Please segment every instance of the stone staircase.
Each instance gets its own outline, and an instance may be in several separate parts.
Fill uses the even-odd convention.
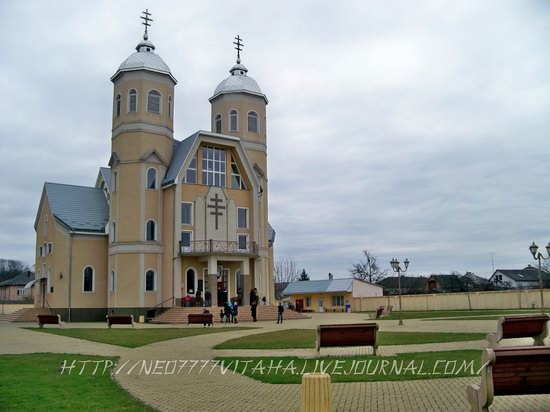
[[[36,322],[37,318],[35,317],[39,314],[48,314],[49,310],[46,308],[24,308],[16,311],[10,314],[4,315],[0,315],[0,322]]]
[[[187,324],[187,313],[198,314],[203,312],[203,307],[174,307],[169,309],[157,317],[152,319],[150,323]],[[277,306],[265,305],[260,305],[257,309],[257,321],[277,321]],[[239,311],[238,322],[252,322],[251,309],[249,305],[239,306]],[[306,319],[309,317],[300,313],[285,309],[283,316],[285,321],[287,320],[300,319]],[[212,307],[208,310],[214,315],[213,319],[215,323],[220,323],[220,307]]]

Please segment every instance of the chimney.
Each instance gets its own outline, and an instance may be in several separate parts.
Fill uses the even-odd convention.
[[[333,276],[332,273],[329,273],[328,276],[329,280],[333,280]]]

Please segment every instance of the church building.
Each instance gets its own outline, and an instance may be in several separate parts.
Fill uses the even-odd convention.
[[[187,296],[202,305],[221,306],[229,299],[239,299],[241,304],[248,304],[249,291],[255,287],[261,300],[264,296],[268,304],[274,304],[273,247],[275,232],[268,222],[268,187],[266,114],[267,98],[240,60],[241,38],[236,38],[237,60],[230,73],[215,89],[211,97],[211,123],[209,131],[200,130],[179,141],[174,135],[173,119],[176,105],[175,93],[176,79],[148,37],[149,13],[144,12],[145,34],[133,53],[123,61],[110,79],[113,83],[113,112],[110,160],[107,167],[100,167],[94,187],[45,182],[34,226],[36,233],[36,262],[35,306],[54,309],[65,321],[104,320],[107,313],[144,315],[154,307],[168,308],[181,305]],[[210,295],[210,302],[204,302],[205,295]]]

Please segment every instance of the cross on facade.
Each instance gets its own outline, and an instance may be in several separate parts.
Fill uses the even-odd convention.
[[[223,200],[219,198],[217,192],[214,197],[215,198],[210,198],[210,201],[214,202],[214,205],[209,205],[206,207],[214,209],[214,211],[210,212],[210,215],[214,215],[215,217],[215,229],[218,230],[218,217],[223,215],[224,214],[219,211],[225,209],[225,206],[221,206],[219,203],[223,201]]]
[[[235,38],[236,42],[234,42],[232,43],[236,45],[235,49],[236,49],[238,53],[237,56],[237,62],[240,63],[240,51],[242,51],[242,47],[245,45],[240,41],[242,40],[238,34]]]
[[[152,14],[148,12],[148,9],[145,9],[147,10],[141,13],[146,17],[141,16],[140,18],[145,21],[141,23],[145,26],[145,30],[144,37],[148,36],[147,35],[147,29],[152,25],[148,23],[154,21],[148,17],[152,15]]]

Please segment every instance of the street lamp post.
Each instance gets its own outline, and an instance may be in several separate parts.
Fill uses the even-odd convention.
[[[399,325],[403,325],[402,314],[402,308],[401,291],[400,276],[401,272],[406,272],[408,268],[409,264],[408,258],[407,260],[406,258],[404,262],[405,268],[404,270],[400,267],[400,263],[397,259],[393,258],[390,262],[393,271],[397,273],[398,275],[398,281],[399,303]]]
[[[540,285],[541,301],[541,312],[544,313],[544,287],[542,273],[541,264],[541,260],[545,260],[550,259],[550,241],[546,247],[548,255],[549,256],[545,258],[542,253],[538,251],[539,247],[533,242],[529,249],[534,259],[538,261],[538,272]]]

